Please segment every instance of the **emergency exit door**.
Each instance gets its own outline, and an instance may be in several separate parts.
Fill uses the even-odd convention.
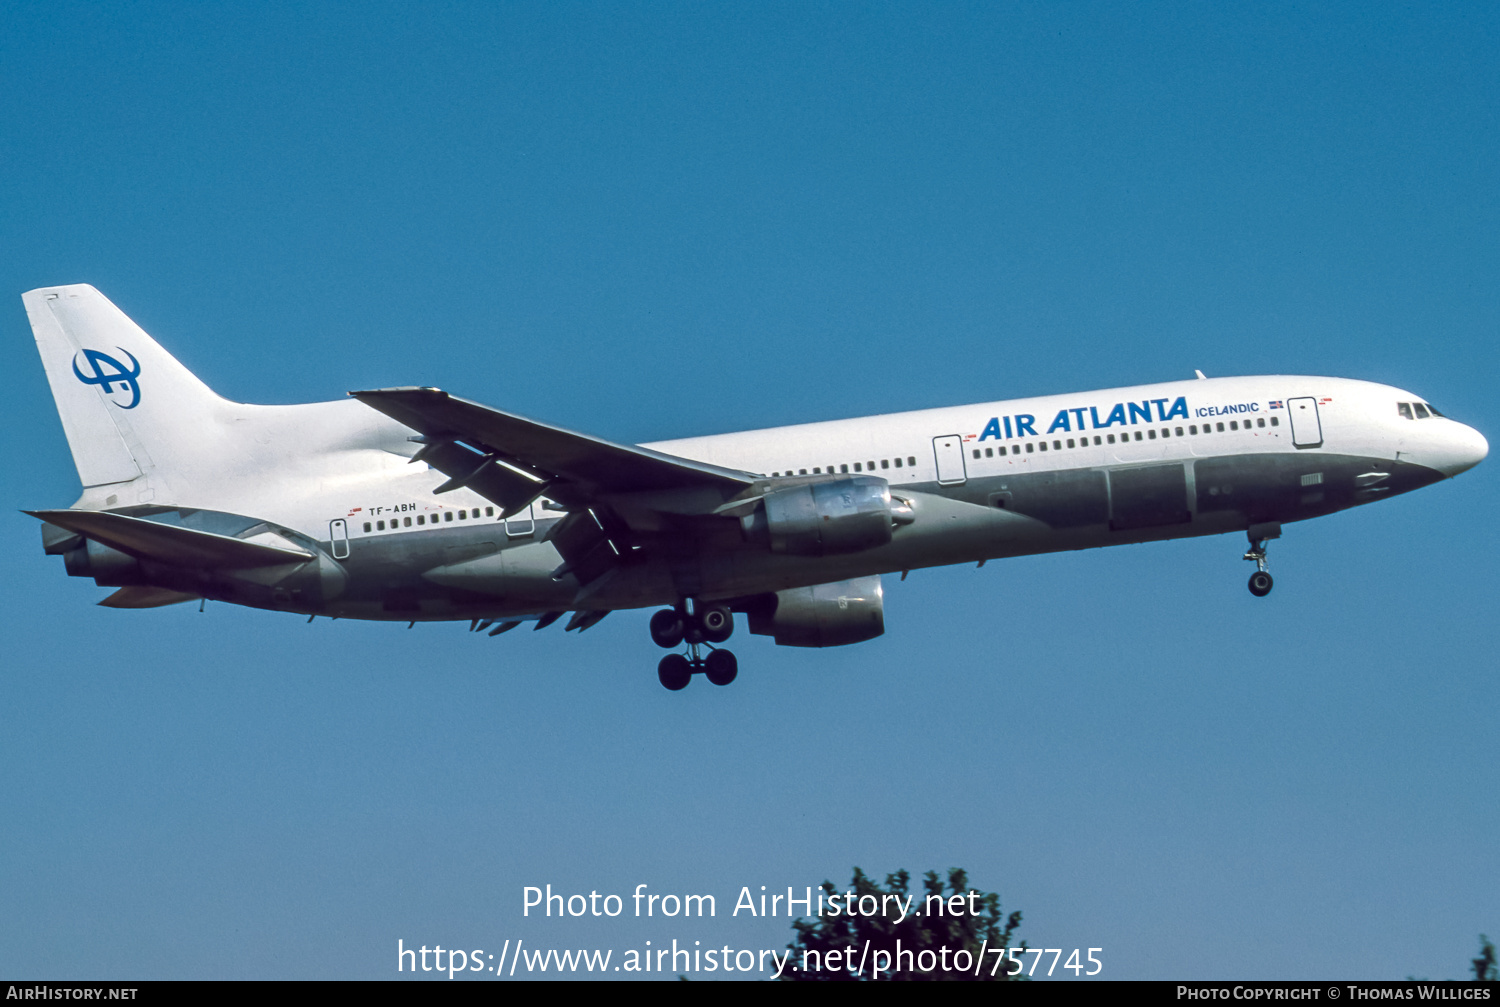
[[[524,509],[505,519],[505,529],[508,537],[513,538],[530,536],[534,534],[535,527],[534,508],[537,504],[530,504]]]
[[[349,544],[346,519],[336,519],[330,522],[330,537],[331,549],[333,557],[340,560],[347,559],[349,555]]]

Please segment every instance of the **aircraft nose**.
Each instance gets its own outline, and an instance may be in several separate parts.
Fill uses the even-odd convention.
[[[1454,423],[1439,468],[1444,475],[1451,478],[1474,467],[1487,457],[1489,446],[1485,437],[1475,429],[1463,424]]]

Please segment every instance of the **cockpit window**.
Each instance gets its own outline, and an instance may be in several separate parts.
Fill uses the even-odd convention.
[[[1421,403],[1414,403],[1413,406],[1417,418],[1422,419],[1429,418],[1430,415],[1426,407]]]
[[[1403,403],[1398,403],[1398,411],[1401,416],[1409,420],[1413,419],[1411,407],[1409,403],[1401,402]]]
[[[1425,405],[1431,412],[1433,416],[1444,417],[1444,415],[1435,407],[1429,403]]]

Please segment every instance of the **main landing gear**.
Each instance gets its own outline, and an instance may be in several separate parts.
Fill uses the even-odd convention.
[[[669,654],[658,664],[658,676],[663,686],[674,691],[686,688],[695,672],[702,672],[711,683],[722,686],[730,684],[737,677],[737,660],[730,650],[714,648],[712,644],[725,642],[734,632],[733,614],[723,605],[702,605],[694,603],[691,613],[685,602],[672,609],[663,609],[654,614],[650,621],[650,631],[653,642],[666,649],[672,649],[686,643],[690,654]],[[704,656],[699,649],[707,646],[708,653]]]
[[[1255,561],[1258,570],[1249,577],[1248,589],[1255,597],[1264,597],[1271,592],[1274,581],[1268,570],[1267,543],[1270,538],[1279,537],[1279,525],[1272,529],[1257,525],[1251,527],[1247,533],[1250,543],[1250,548],[1244,555],[1243,559],[1247,561]]]

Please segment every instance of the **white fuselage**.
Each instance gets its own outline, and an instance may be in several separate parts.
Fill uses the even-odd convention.
[[[1397,495],[1463,472],[1488,454],[1484,437],[1401,389],[1349,379],[1294,376],[1200,379],[689,438],[631,447],[520,417],[431,388],[370,389],[342,401],[286,406],[244,405],[220,398],[94,287],[76,284],[27,291],[22,297],[84,492],[72,509],[39,511],[44,550],[61,558],[68,573],[117,590],[101,604],[142,609],[202,598],[313,615],[400,621],[497,620],[502,633],[531,618],[541,627],[573,611],[568,628],[585,629],[613,610],[666,605],[652,619],[652,637],[663,648],[686,642],[694,656],[666,658],[658,673],[669,688],[681,688],[696,668],[722,684],[734,678],[733,656],[700,657],[697,646],[726,639],[738,611],[751,631],[790,646],[839,646],[883,633],[881,573],[961,562],[1231,532],[1249,535],[1253,594],[1271,590],[1264,545],[1283,525]]]
[[[580,585],[552,578],[561,561],[544,532],[562,514],[544,499],[505,521],[491,502],[463,488],[437,496],[442,474],[408,461],[418,448],[409,429],[354,401],[282,408],[228,405],[226,448],[216,478],[203,478],[189,462],[162,465],[130,486],[141,503],[246,515],[297,532],[349,556],[349,588],[320,611],[350,617],[389,618],[373,593],[359,589],[362,575],[405,584],[419,597],[424,586],[459,588],[473,596],[461,604],[435,596],[400,610],[424,618],[465,618],[479,613],[518,614],[591,605],[610,608],[670,603],[683,594],[725,598],[905,569],[1030,553],[1243,530],[1253,523],[1295,521],[1424,485],[1477,464],[1488,449],[1478,432],[1444,417],[1407,418],[1400,409],[1423,400],[1393,387],[1337,378],[1271,376],[1198,380],[900,413],[647,444],[657,451],[763,476],[769,485],[866,473],[889,481],[892,492],[909,502],[916,519],[880,548],[834,557],[783,556],[736,541],[692,560],[688,573],[652,563],[580,598]],[[1271,493],[1255,480],[1278,479],[1293,489]],[[105,507],[92,489],[79,506]],[[1293,401],[1305,411],[1294,421]]]

